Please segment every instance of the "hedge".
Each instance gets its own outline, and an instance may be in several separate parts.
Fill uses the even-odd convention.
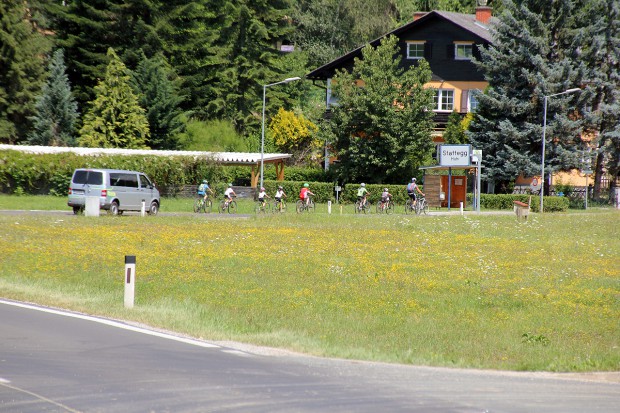
[[[514,201],[518,201],[528,203],[530,195],[524,194],[481,194],[480,203],[482,208],[500,210],[513,209],[514,205]],[[544,206],[544,211],[549,212],[563,212],[568,210],[569,206],[569,199],[565,197],[551,196],[546,196],[543,198]],[[539,196],[531,196],[531,203],[530,207],[533,212],[539,212],[540,200]],[[472,194],[467,194],[468,202],[472,203]]]
[[[0,193],[15,193],[66,196],[72,174],[76,168],[103,168],[137,170],[145,173],[155,182],[162,193],[171,196],[177,196],[184,186],[197,184],[206,178],[213,183],[231,183],[242,186],[250,186],[250,166],[224,166],[208,160],[189,157],[169,157],[134,155],[129,156],[119,155],[83,156],[71,153],[49,154],[33,154],[10,150],[2,150],[0,154]],[[285,174],[288,179],[300,181],[320,181],[325,179],[326,175],[320,168],[285,167]],[[264,169],[266,178],[275,179],[275,167],[267,164]]]

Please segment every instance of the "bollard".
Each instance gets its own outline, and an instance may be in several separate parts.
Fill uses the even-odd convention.
[[[91,196],[87,196],[85,200],[85,206],[84,215],[87,216],[100,216],[100,210],[99,197]]]
[[[328,207],[328,214],[331,214],[331,200],[328,200],[328,205],[327,203]]]
[[[464,215],[463,202],[460,202],[460,211],[461,215]]]
[[[124,304],[125,308],[131,309],[134,305],[135,285],[135,280],[136,256],[129,256],[125,255],[125,275]]]
[[[340,214],[342,215],[343,210],[343,206],[341,204],[340,206]]]
[[[141,207],[141,216],[144,217],[145,215],[145,202],[143,199]]]

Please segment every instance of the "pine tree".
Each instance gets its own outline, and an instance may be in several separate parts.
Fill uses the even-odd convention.
[[[79,146],[90,147],[138,149],[139,148],[149,148],[146,144],[149,134],[149,126],[145,114],[145,110],[139,106],[137,97],[130,86],[130,73],[111,47],[107,53],[110,60],[106,70],[105,78],[95,87],[96,97],[85,117],[83,126],[80,131]]]
[[[178,95],[178,88],[175,82],[175,75],[163,56],[159,55],[149,60],[144,54],[134,73],[133,82],[134,91],[139,98],[139,105],[146,110],[146,115],[149,122],[150,137],[146,144],[153,149],[179,149],[179,135],[185,131],[185,124],[182,118],[183,113],[179,106],[183,99]]]
[[[544,96],[562,92],[580,85],[582,80],[572,57],[576,52],[576,45],[569,25],[574,12],[572,0],[553,0],[551,4],[541,3],[536,0],[504,0],[504,12],[495,28],[494,45],[482,51],[482,61],[477,63],[488,80],[490,86],[487,93],[479,95],[479,103],[476,117],[470,128],[470,139],[475,148],[483,150],[484,178],[499,185],[501,191],[509,190],[508,184],[521,174],[528,176],[539,175],[541,170],[543,109]],[[548,98],[546,136],[545,175],[556,171],[569,169],[579,164],[579,156],[584,146],[580,136],[580,122],[574,116],[573,95],[568,94]]]
[[[246,0],[229,0],[221,3],[214,25],[220,28],[219,36],[210,50],[214,53],[206,62],[210,66],[204,83],[209,85],[208,95],[210,100],[205,109],[203,117],[230,119],[234,123],[237,131],[246,134],[249,126],[258,129],[260,117],[255,114],[261,113],[262,95],[262,85],[278,81],[288,77],[279,71],[277,61],[280,57],[279,51],[274,46],[278,41],[287,37],[293,28],[287,16],[291,10],[288,1],[276,0],[265,0],[259,4]],[[276,107],[285,106],[283,92],[293,85],[284,85],[270,91],[270,104]]]
[[[431,136],[433,126],[432,115],[433,99],[432,90],[422,86],[430,81],[431,72],[427,62],[423,60],[418,66],[405,69],[401,67],[398,50],[398,39],[394,36],[389,36],[377,47],[366,46],[362,51],[362,59],[356,59],[351,73],[341,71],[334,77],[334,93],[339,99],[339,105],[333,109],[333,118],[322,126],[323,140],[332,142],[340,163],[339,172],[343,182],[395,182],[408,180],[418,166],[429,160],[433,146]]]
[[[586,112],[585,124],[586,131],[594,137],[592,144],[595,154],[594,172],[595,170],[594,197],[599,198],[601,191],[601,180],[606,171],[612,178],[612,189],[615,187],[615,181],[620,175],[620,106],[620,4],[614,0],[594,0],[583,5],[579,17],[580,26],[584,28],[584,35],[582,40],[583,50],[581,57],[587,68],[588,89],[592,92],[587,103],[593,110]],[[610,198],[614,192],[610,191]]]
[[[3,0],[0,4],[0,142],[13,143],[19,143],[25,140],[31,125],[29,118],[33,115],[36,94],[40,91],[45,78],[43,56],[49,51],[49,42],[33,25],[26,2],[18,0]]]
[[[48,67],[48,78],[42,89],[41,93],[38,97],[35,106],[36,112],[32,119],[34,128],[28,138],[29,143],[36,145],[63,146],[75,146],[75,125],[78,118],[78,111],[77,104],[72,95],[64,61],[63,50],[58,48],[54,53]]]
[[[81,106],[94,98],[94,87],[104,75],[108,61],[106,56],[108,48],[113,48],[125,63],[133,70],[137,64],[143,51],[149,58],[162,48],[162,43],[155,29],[155,18],[160,8],[158,0],[133,0],[129,2],[122,0],[73,0],[69,2],[53,2],[45,6],[55,32],[57,45],[64,48],[67,62],[69,76],[77,100]]]

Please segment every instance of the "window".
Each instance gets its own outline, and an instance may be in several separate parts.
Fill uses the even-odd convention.
[[[454,107],[454,90],[450,89],[436,89],[434,97],[435,106],[434,110],[441,111],[453,111]]]
[[[415,42],[407,42],[407,59],[420,59],[424,58],[425,48],[425,42],[419,41]]]
[[[471,89],[473,90],[469,90],[468,97],[468,112],[475,112],[477,108],[478,104],[478,100],[477,96],[482,93],[482,91],[478,89]]]
[[[471,60],[471,59],[473,55],[473,44],[471,43],[455,43],[455,59],[458,60]]]

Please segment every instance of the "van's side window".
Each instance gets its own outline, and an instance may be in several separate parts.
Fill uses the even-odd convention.
[[[110,184],[113,186],[117,186],[134,188],[138,188],[138,179],[136,174],[118,173],[110,173]]]

